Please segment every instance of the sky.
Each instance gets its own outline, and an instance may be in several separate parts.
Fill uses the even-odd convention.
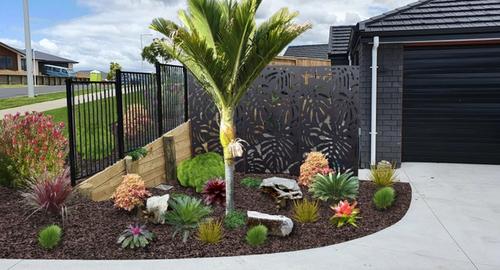
[[[152,71],[152,66],[141,61],[141,41],[145,45],[151,42],[153,38],[160,36],[148,28],[152,18],[161,17],[177,21],[177,10],[185,8],[186,0],[30,0],[30,17],[32,46],[38,50],[74,60],[80,62],[73,68],[77,70],[96,69],[104,71],[109,70],[109,62],[114,61],[120,63],[123,70],[136,71]],[[298,38],[292,45],[328,43],[329,25],[339,25],[354,24],[360,21],[412,2],[414,0],[263,0],[257,15],[259,22],[270,16],[280,8],[285,7],[299,12],[298,22],[309,22],[313,24],[313,28]],[[24,48],[23,0],[0,0],[0,41],[17,48]]]

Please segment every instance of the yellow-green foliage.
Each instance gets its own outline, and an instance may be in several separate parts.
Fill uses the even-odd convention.
[[[177,176],[179,181],[182,186],[195,188],[197,192],[201,192],[206,182],[211,179],[216,178],[224,178],[224,165],[222,156],[218,154],[213,152],[203,154],[199,155],[191,159],[183,161],[178,167],[177,172]]]
[[[318,152],[310,152],[307,156],[304,162],[300,167],[299,184],[305,186],[309,186],[312,182],[317,174],[329,168],[328,161],[322,153]]]
[[[246,240],[249,245],[254,246],[258,246],[263,244],[267,239],[268,230],[266,226],[262,225],[258,225],[253,227],[247,231]]]
[[[319,204],[317,200],[311,201],[308,200],[308,199],[304,199],[300,201],[294,201],[293,209],[294,213],[293,217],[297,222],[304,223],[312,223],[316,222],[319,218]]]
[[[396,180],[396,171],[395,166],[390,163],[386,161],[380,161],[376,166],[372,166],[371,169],[371,173],[370,178],[377,186],[381,187],[385,187],[392,186],[393,184]]]
[[[55,225],[50,225],[41,230],[39,233],[38,241],[40,246],[48,250],[52,249],[58,245],[61,239],[62,231],[62,230],[59,226]]]
[[[218,221],[210,220],[208,221],[203,223],[199,225],[197,235],[197,239],[205,243],[210,244],[215,244],[221,241],[223,235],[222,228],[222,222]]]

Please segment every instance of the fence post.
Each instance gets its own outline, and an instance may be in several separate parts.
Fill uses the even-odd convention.
[[[74,186],[76,185],[76,152],[75,154],[76,147],[75,139],[74,116],[73,107],[74,101],[73,103],[72,86],[72,81],[70,77],[66,81],[66,87],[67,109],[68,118],[69,148],[69,159],[70,167],[71,185]]]
[[[163,126],[163,112],[162,97],[163,99],[162,93],[163,95],[162,86],[162,80],[161,67],[159,62],[156,62],[155,66],[156,68],[156,74],[157,94],[157,113],[158,121],[157,119],[158,127],[158,132],[159,130],[158,136],[160,136],[164,133]]]
[[[188,85],[188,72],[185,66],[183,66],[184,84],[184,122],[187,122],[189,119],[189,111],[188,96],[189,92]]]
[[[122,85],[122,81],[121,70],[117,69],[115,76],[115,95],[116,99],[117,119],[117,131],[118,139],[117,137],[118,147],[118,155],[120,159],[125,158],[124,147],[124,125],[123,106]]]

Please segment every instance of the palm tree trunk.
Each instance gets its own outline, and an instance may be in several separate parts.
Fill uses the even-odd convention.
[[[236,133],[233,116],[234,116],[234,110],[231,108],[223,108],[220,113],[221,114],[220,135],[220,140],[223,148],[224,156],[225,172],[226,194],[226,214],[234,210],[234,200],[233,196],[234,192],[234,175],[235,169],[234,158],[229,148],[229,144],[236,138]]]

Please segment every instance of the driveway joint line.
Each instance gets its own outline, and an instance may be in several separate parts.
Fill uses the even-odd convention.
[[[432,208],[426,199],[425,195],[421,193],[414,183],[413,185],[413,181],[412,179],[408,173],[406,173],[405,169],[401,169],[406,176],[408,180],[411,184],[412,188],[415,188],[416,193],[419,195],[431,212],[432,214],[446,232],[451,239],[464,255],[474,267],[477,270],[479,270],[478,266],[477,266],[466,252],[461,246],[451,233],[446,227]]]

